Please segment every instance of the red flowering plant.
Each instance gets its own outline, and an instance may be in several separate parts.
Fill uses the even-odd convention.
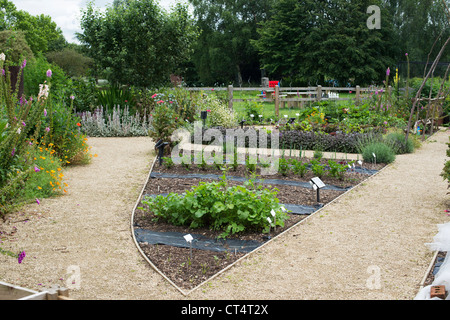
[[[163,93],[157,93],[152,96],[156,103],[150,116],[150,124],[149,135],[155,142],[161,140],[165,142],[171,142],[171,136],[174,131],[182,125],[183,121],[180,117],[175,108],[173,100],[167,99]]]

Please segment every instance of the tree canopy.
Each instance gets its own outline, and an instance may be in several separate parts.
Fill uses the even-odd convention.
[[[45,53],[49,51],[62,49],[67,43],[62,33],[62,31],[52,19],[50,16],[41,14],[42,15],[33,16],[27,12],[22,10],[18,10],[13,3],[7,0],[0,0],[0,31],[11,30],[22,31],[29,46],[35,55],[40,52]]]
[[[258,52],[249,42],[258,37],[257,29],[259,24],[268,18],[273,1],[274,0],[189,0],[193,7],[196,24],[201,31],[201,34],[194,46],[195,53],[192,58],[198,74],[198,82],[210,85],[226,83],[231,81],[240,84],[245,81],[259,81],[261,74]]]
[[[191,55],[191,43],[196,38],[197,32],[189,16],[187,7],[180,4],[176,5],[169,14],[163,11],[154,0],[129,1],[116,1],[103,12],[99,11],[91,2],[82,13],[81,22],[82,33],[78,34],[78,39],[87,49],[87,54],[94,59],[96,72],[104,76],[113,83],[134,85],[143,87],[160,85],[170,80],[170,74],[178,71],[178,67]]]

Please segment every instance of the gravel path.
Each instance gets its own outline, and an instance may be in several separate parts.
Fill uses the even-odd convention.
[[[433,255],[425,245],[437,232],[437,224],[450,221],[443,211],[449,207],[446,184],[439,175],[444,165],[449,131],[441,131],[426,142],[414,154],[397,156],[396,162],[298,225],[261,248],[186,297],[151,268],[138,252],[131,236],[130,219],[134,205],[148,174],[153,157],[153,144],[149,138],[91,138],[88,142],[97,156],[90,165],[70,168],[65,173],[70,193],[61,197],[43,200],[40,205],[34,204],[11,216],[0,228],[13,233],[0,246],[13,251],[25,250],[27,255],[22,264],[9,257],[0,254],[0,281],[36,290],[56,284],[72,288],[70,296],[75,299],[101,300],[114,299],[329,299],[337,300],[350,299],[414,299]]]

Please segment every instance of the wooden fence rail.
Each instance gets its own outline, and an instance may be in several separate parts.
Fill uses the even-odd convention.
[[[233,102],[253,101],[268,102],[275,102],[275,113],[278,118],[280,106],[284,107],[287,102],[289,106],[302,107],[305,102],[316,102],[330,100],[355,100],[355,103],[359,103],[364,93],[374,92],[379,89],[376,87],[371,87],[361,88],[360,86],[350,87],[324,87],[320,86],[312,87],[281,87],[277,86],[273,87],[234,87],[231,85],[227,87],[212,88],[210,87],[188,87],[187,90],[192,91],[227,91],[228,104],[230,109],[233,109]],[[233,91],[256,91],[261,93],[254,98],[238,99],[234,98]],[[355,96],[342,98],[339,97],[338,91],[355,92]],[[389,86],[389,94],[393,88]]]

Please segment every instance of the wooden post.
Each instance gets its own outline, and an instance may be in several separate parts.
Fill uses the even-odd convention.
[[[274,92],[275,98],[275,113],[278,118],[279,116],[279,102],[280,104],[279,97],[279,86],[275,86],[275,94]]]
[[[322,93],[322,86],[320,85],[318,85],[316,91],[317,89],[317,94],[316,101],[321,101]]]
[[[357,105],[359,104],[360,100],[360,91],[361,93],[360,87],[358,84],[356,87],[356,94],[355,101]]]
[[[233,87],[234,86],[230,85],[228,87],[228,105],[230,110],[233,110]]]

